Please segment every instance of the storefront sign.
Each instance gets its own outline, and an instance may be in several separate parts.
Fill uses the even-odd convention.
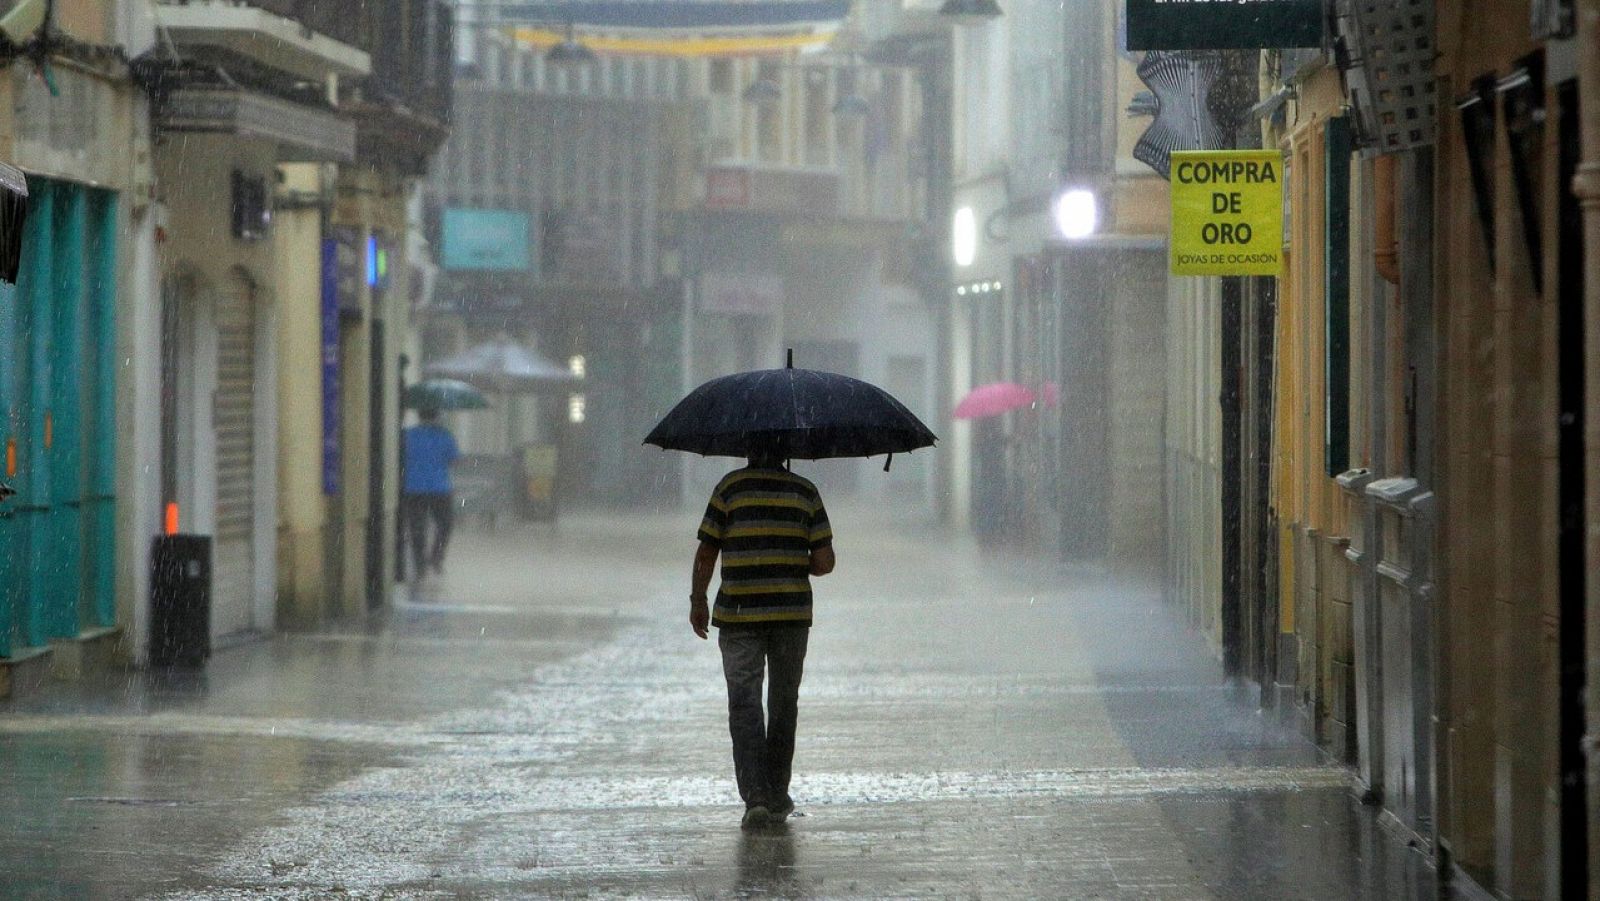
[[[1283,155],[1276,150],[1174,152],[1171,157],[1171,272],[1176,275],[1278,275],[1281,266]]]
[[[527,271],[531,266],[529,216],[516,210],[450,208],[443,212],[443,243],[440,263],[447,270],[506,271]]]
[[[1321,46],[1323,42],[1324,13],[1322,0],[1126,0],[1126,50],[1274,49]]]

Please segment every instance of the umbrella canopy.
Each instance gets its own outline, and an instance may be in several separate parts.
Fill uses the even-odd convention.
[[[459,380],[484,389],[505,392],[527,392],[571,386],[581,380],[568,369],[532,350],[502,336],[445,359],[426,365],[423,370],[429,375]]]
[[[788,459],[862,457],[903,452],[934,445],[937,437],[894,397],[874,385],[834,373],[788,368],[740,373],[715,379],[697,388],[675,406],[645,439],[645,444],[706,455],[743,457],[755,450],[775,449]]]
[[[431,378],[407,386],[405,393],[405,406],[409,408],[439,410],[470,410],[487,408],[489,404],[481,391],[472,385],[455,379]]]
[[[23,228],[28,208],[28,189],[25,174],[13,167],[0,162],[0,281],[16,283],[20,267]]]
[[[997,416],[1009,411],[1034,405],[1038,398],[1035,392],[1022,385],[1008,382],[987,384],[973,389],[957,404],[952,415],[957,419],[979,419]]]

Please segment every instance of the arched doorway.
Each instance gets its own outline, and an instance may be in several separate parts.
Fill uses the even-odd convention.
[[[163,280],[163,300],[161,460],[163,504],[177,504],[183,531],[213,536],[213,586],[211,633],[214,638],[270,628],[257,603],[260,534],[258,511],[261,466],[273,462],[261,446],[260,397],[273,386],[261,384],[261,332],[257,283],[245,270],[235,268],[218,289],[191,269],[180,269]]]

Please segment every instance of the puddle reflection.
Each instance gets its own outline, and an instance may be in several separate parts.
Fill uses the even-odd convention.
[[[741,833],[737,853],[738,877],[735,896],[740,898],[761,897],[800,898],[806,895],[799,879],[795,838],[788,823],[763,829]]]

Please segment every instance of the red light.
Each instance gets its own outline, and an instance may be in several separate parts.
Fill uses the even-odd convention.
[[[179,530],[179,505],[175,502],[168,502],[165,508],[164,525],[164,531],[166,535],[176,535]]]

